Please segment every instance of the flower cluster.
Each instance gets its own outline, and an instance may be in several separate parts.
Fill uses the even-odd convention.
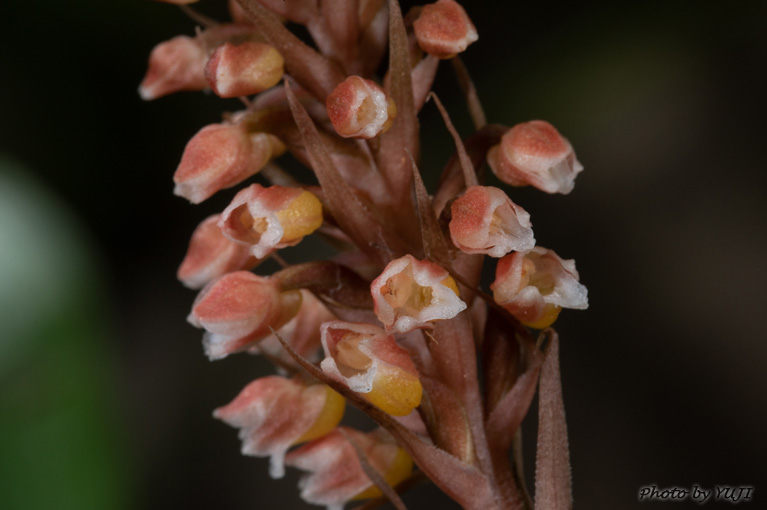
[[[530,185],[547,193],[570,193],[581,167],[569,142],[550,124],[536,119],[509,127],[487,124],[470,76],[457,56],[478,40],[478,32],[461,5],[452,0],[439,0],[403,15],[396,0],[229,0],[230,22],[215,22],[188,7],[197,0],[164,0],[179,5],[202,25],[193,36],[178,36],[155,47],[138,93],[148,101],[176,92],[209,90],[223,98],[240,98],[244,107],[201,129],[187,144],[174,176],[175,193],[195,204],[243,183],[224,210],[201,221],[177,274],[184,285],[200,290],[187,320],[204,331],[203,347],[211,361],[242,352],[266,356],[281,374],[259,378],[247,385],[231,403],[216,410],[213,416],[240,430],[243,454],[270,457],[272,477],[281,477],[287,464],[309,472],[300,484],[301,496],[308,502],[339,510],[348,501],[385,496],[401,507],[398,492],[416,467],[467,509],[523,508],[526,496],[520,465],[507,457],[540,379],[539,479],[551,493],[539,497],[564,501],[569,497],[569,471],[558,377],[558,335],[550,328],[563,308],[586,309],[588,296],[572,261],[536,244],[530,214],[498,187],[484,185],[476,168],[486,161],[499,181],[513,187]],[[457,146],[433,195],[426,190],[418,169],[418,114],[432,96]],[[441,60],[451,60],[467,98],[476,133],[462,141],[437,97],[429,94]],[[288,264],[277,252],[298,245],[306,236],[320,236],[339,249],[335,258]],[[340,425],[348,400],[381,426],[368,434]],[[301,182],[283,170],[275,160],[286,153],[312,170],[317,182]],[[496,264],[496,280],[484,291],[480,273],[485,263]],[[287,29],[286,21],[306,27],[314,46],[304,43]],[[270,257],[283,267],[270,275],[253,272]],[[388,71],[376,75],[388,51]]]

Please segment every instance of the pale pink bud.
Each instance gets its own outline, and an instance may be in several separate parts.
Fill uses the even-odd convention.
[[[199,294],[187,319],[193,325],[206,330],[203,340],[204,349],[208,357],[213,360],[222,358],[246,348],[270,334],[269,326],[278,329],[294,316],[300,305],[300,295],[297,291],[281,293],[277,281],[269,278],[261,277],[247,271],[237,271],[223,276],[207,285]]]
[[[143,100],[152,100],[179,91],[200,91],[208,88],[208,83],[204,74],[204,68],[207,58],[207,54],[198,39],[185,36],[178,36],[170,40],[160,43],[151,51],[148,70],[139,88],[139,93]]]
[[[336,87],[326,100],[327,111],[330,120],[338,134],[344,137],[362,138],[366,139],[373,138],[390,126],[395,113],[394,104],[388,100],[382,88],[373,81],[356,76],[351,76]]]
[[[420,261],[411,255],[406,255],[389,263],[384,270],[371,284],[371,292],[374,302],[375,313],[389,332],[404,333],[420,328],[428,327],[430,321],[452,318],[465,309],[467,305],[458,297],[458,289],[453,279],[446,270],[429,261]]]
[[[326,357],[321,364],[322,370],[332,377],[345,383],[351,390],[356,392],[386,412],[396,416],[405,416],[421,403],[422,389],[417,371],[407,351],[396,344],[393,335],[387,334],[382,328],[369,324],[340,321],[330,321],[321,325],[321,338]]]
[[[253,268],[258,261],[250,255],[248,247],[231,240],[224,236],[217,224],[219,216],[213,215],[204,220],[195,230],[192,236],[187,253],[178,270],[177,275],[178,279],[186,286],[193,289],[199,289],[212,280],[232,271]]]
[[[286,148],[275,136],[265,133],[247,133],[240,124],[212,124],[203,128],[188,142],[179,165],[174,175],[175,188],[174,193],[187,199],[196,204],[205,200],[220,190],[231,187],[259,172],[271,158],[280,155]]]
[[[278,83],[283,76],[284,64],[283,58],[275,48],[267,44],[253,41],[249,41],[238,45],[226,43],[218,47],[210,57],[205,68],[205,75],[214,93],[223,98],[227,98],[252,95],[270,88]]]
[[[320,327],[322,323],[335,319],[335,317],[312,292],[301,289],[302,303],[297,315],[277,331],[280,336],[292,349],[305,358],[312,360],[316,358],[317,350],[321,348],[321,340]],[[253,353],[264,353],[274,358],[278,358],[289,364],[294,364],[293,359],[273,334],[261,341],[253,350]]]
[[[247,385],[231,403],[214,411],[214,416],[232,426],[241,429],[239,435],[242,441],[242,454],[260,457],[270,456],[270,475],[274,478],[284,477],[284,457],[288,449],[293,445],[324,436],[334,429],[344,414],[345,402],[344,398],[324,384],[307,385],[295,379],[288,379],[278,376],[268,376],[256,380]]]
[[[251,253],[258,258],[263,258],[273,250],[295,245],[306,236],[321,226],[323,220],[321,203],[313,194],[300,188],[290,188],[277,185],[265,188],[256,183],[239,192],[220,216],[219,226],[224,234],[235,241],[250,245]]]
[[[324,505],[330,510],[342,510],[345,503],[349,501],[380,496],[381,492],[366,475],[360,463],[358,455],[350,440],[361,450],[361,454],[370,466],[382,476],[389,485],[396,486],[412,474],[412,459],[388,437],[383,436],[379,431],[365,433],[346,427],[341,427],[322,438],[300,447],[287,455],[285,464],[310,472],[299,481],[300,496],[307,502],[318,505]]]
[[[525,325],[540,329],[547,327],[556,320],[561,308],[584,309],[588,307],[587,288],[580,283],[574,260],[563,260],[553,251],[541,247],[537,247],[526,253],[512,253],[500,259],[496,271],[496,278],[491,287],[496,303],[502,306]]]
[[[419,17],[413,24],[414,31],[419,45],[426,53],[441,58],[450,58],[464,51],[469,45],[478,39],[477,31],[461,5],[452,0],[439,0],[432,4],[425,5]]]
[[[571,144],[548,122],[537,120],[516,125],[504,134],[499,145],[492,148],[488,153],[488,162],[496,175],[501,181],[514,186],[522,186],[531,185],[545,192],[567,194],[573,189],[575,177],[583,170],[583,166],[577,160]]]
[[[454,245],[464,252],[472,254],[479,253],[498,258],[512,251],[527,251],[533,248],[535,244],[529,213],[511,201],[504,191],[494,187],[480,186],[470,186],[464,194],[453,202],[451,209],[451,220],[448,226]]]

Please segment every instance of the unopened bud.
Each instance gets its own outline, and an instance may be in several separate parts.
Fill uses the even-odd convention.
[[[563,260],[553,251],[541,247],[537,247],[526,253],[512,253],[500,259],[496,271],[496,278],[491,287],[496,302],[524,324],[533,328],[542,329],[551,325],[557,318],[561,308],[584,309],[588,307],[587,288],[578,282],[579,276],[573,260]]]
[[[454,280],[443,268],[429,261],[421,261],[410,255],[406,255],[389,263],[384,270],[371,284],[371,292],[374,302],[375,313],[388,332],[405,333],[415,329],[428,327],[430,322],[434,320],[450,319],[465,309],[466,305],[458,296],[458,290]]]
[[[224,236],[217,224],[219,216],[213,215],[204,220],[195,230],[192,236],[187,253],[177,272],[178,279],[186,286],[193,289],[200,289],[209,282],[227,273],[243,269],[250,269],[256,265],[258,261],[250,255],[248,247],[232,240]]]
[[[438,0],[436,3],[425,5],[418,19],[414,22],[413,26],[418,44],[426,53],[442,59],[453,57],[457,54],[463,52],[469,45],[478,39],[477,31],[461,5],[452,0]]]
[[[223,98],[227,98],[252,95],[270,88],[278,83],[282,78],[284,70],[284,60],[277,50],[268,44],[251,41],[237,45],[226,43],[218,47],[210,57],[205,68],[205,75],[214,93]]]
[[[281,478],[284,474],[284,455],[292,445],[312,440],[330,433],[337,425],[343,416],[345,408],[345,399],[340,395],[324,384],[307,385],[296,379],[288,379],[278,376],[261,377],[247,385],[231,403],[214,411],[214,416],[234,427],[240,428],[243,454],[261,457],[270,456],[270,473],[273,478]]]
[[[270,327],[277,329],[294,317],[300,307],[301,295],[299,291],[281,292],[276,280],[255,275],[247,271],[229,273],[207,285],[196,298],[192,311],[187,320],[193,325],[207,330],[202,340],[208,358],[215,360],[245,349],[270,334]]]
[[[196,204],[205,200],[220,190],[231,187],[259,172],[270,159],[279,155],[286,149],[283,143],[275,136],[265,133],[247,133],[240,124],[210,124],[203,128],[188,142],[179,165],[174,175],[175,188],[174,193],[187,199]]]
[[[329,118],[338,134],[344,137],[362,138],[366,139],[373,138],[389,127],[396,112],[393,102],[388,100],[382,88],[372,81],[356,76],[350,76],[335,88],[333,92],[327,97],[326,104]]]
[[[321,364],[321,368],[331,376],[344,382],[349,388],[386,412],[395,416],[405,416],[421,403],[422,388],[417,371],[407,351],[397,345],[393,336],[376,326],[369,324],[340,321],[329,321],[320,326],[321,338],[326,357]]]
[[[584,169],[577,159],[570,143],[548,122],[536,120],[516,125],[504,134],[499,145],[488,151],[488,162],[493,171],[500,180],[513,186],[522,186],[531,185],[545,192],[567,194],[573,189],[576,175]]]
[[[200,91],[208,88],[208,83],[205,78],[204,71],[207,55],[198,39],[185,36],[178,36],[170,40],[160,43],[153,49],[150,55],[148,70],[139,87],[139,93],[143,100],[152,100],[179,91]]]
[[[384,436],[379,429],[369,433],[363,433],[347,427],[341,427],[322,438],[302,446],[286,455],[286,464],[310,472],[299,481],[302,498],[307,502],[318,505],[325,505],[330,509],[342,509],[345,502],[381,496],[381,492],[369,478],[360,464],[359,456],[363,456],[372,468],[381,475],[390,486],[394,487],[410,476],[413,466],[413,462],[409,455],[388,436]],[[355,446],[360,450],[358,455]]]
[[[251,254],[261,259],[274,250],[298,244],[305,236],[310,234],[320,227],[323,220],[321,203],[314,194],[300,188],[290,188],[277,185],[265,188],[256,183],[239,192],[221,215],[219,225],[225,235],[236,241],[250,245]]]
[[[512,251],[527,251],[533,248],[535,244],[529,213],[511,201],[504,191],[494,187],[480,186],[470,186],[464,194],[453,202],[451,209],[450,233],[454,244],[465,253],[479,253],[498,258]]]

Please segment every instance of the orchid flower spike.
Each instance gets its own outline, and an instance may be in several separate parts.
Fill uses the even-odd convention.
[[[213,416],[240,430],[239,436],[242,441],[242,454],[260,457],[270,456],[270,476],[281,479],[284,475],[284,455],[291,446],[324,436],[332,431],[342,419],[345,408],[345,399],[325,384],[306,384],[296,379],[289,379],[278,376],[268,376],[257,379],[246,386],[232,402],[215,410]]]
[[[178,279],[188,288],[199,289],[212,280],[222,276],[227,273],[243,269],[252,269],[259,261],[250,255],[248,247],[225,237],[218,226],[218,215],[212,215],[203,221],[194,231],[186,255],[179,268],[177,274]]]
[[[204,74],[204,69],[207,58],[207,53],[198,39],[186,36],[178,36],[155,46],[151,53],[147,72],[139,87],[139,94],[143,100],[152,100],[178,91],[201,91],[208,89],[208,83]]]
[[[285,145],[273,135],[259,132],[249,134],[240,123],[224,123],[205,126],[188,142],[179,165],[174,175],[175,188],[174,193],[187,199],[191,202],[197,204],[205,200],[220,190],[236,185],[260,171],[269,160],[285,152]]]
[[[515,203],[499,188],[484,186],[470,186],[464,194],[453,202],[451,209],[451,219],[449,225],[450,234],[455,246],[465,253],[474,254],[479,253],[498,258],[512,251],[527,251],[536,246],[529,213]]]
[[[308,191],[298,188],[290,188],[277,185],[265,188],[257,183],[239,192],[220,216],[219,226],[224,234],[233,240],[249,245],[252,254],[258,258],[263,258],[273,250],[296,245],[306,236],[318,229],[321,225],[323,220],[321,203],[317,197]]]
[[[227,98],[252,95],[268,89],[277,84],[282,78],[284,70],[284,60],[277,50],[268,44],[252,41],[246,41],[239,45],[235,45],[228,42],[216,48],[205,66],[205,75],[214,93],[223,98]]]
[[[421,328],[429,327],[430,321],[449,319],[466,309],[467,305],[459,298],[457,285],[448,272],[436,264],[429,261],[421,261],[409,254],[390,262],[379,276],[371,284],[371,292],[374,302],[374,310],[377,317],[384,325],[387,331],[397,333],[404,333]]]
[[[414,31],[418,44],[424,52],[442,59],[452,58],[457,54],[463,52],[472,43],[478,40],[477,31],[462,6],[453,0],[439,0],[432,4],[425,5],[419,17],[413,24]]]
[[[499,260],[496,271],[496,278],[491,287],[495,301],[525,325],[539,329],[547,328],[556,320],[562,308],[581,309],[588,308],[587,288],[580,283],[574,260],[563,260],[553,251],[539,246],[528,252],[510,254]]]
[[[577,174],[582,171],[583,167],[576,158],[573,148],[567,139],[561,136],[552,125],[545,121],[535,120],[514,126],[503,135],[500,144],[490,149],[488,153],[488,162],[495,175],[502,181],[513,186],[522,186],[531,185],[545,192],[567,194],[572,191]]]
[[[422,388],[417,371],[407,351],[396,344],[393,335],[388,334],[380,327],[369,324],[340,321],[328,321],[321,326],[321,339],[326,357],[321,363],[321,367],[324,372],[347,385],[351,390],[361,394],[364,398],[393,416],[405,416],[421,403]]]
[[[369,433],[365,433],[346,427],[341,427],[322,438],[306,444],[291,452],[285,457],[286,464],[310,472],[299,481],[301,497],[309,503],[326,506],[328,510],[342,510],[345,503],[349,501],[379,497],[381,492],[364,472],[354,445],[356,445],[365,460],[393,488],[411,475],[413,466],[411,457],[387,435],[383,435],[380,429]]]
[[[386,95],[382,88],[373,81],[356,76],[350,76],[335,88],[326,100],[327,111],[330,121],[338,134],[346,138],[358,138],[369,139],[376,136],[390,127],[396,112],[394,104]]]
[[[247,271],[229,273],[207,285],[196,298],[191,312],[187,320],[193,325],[206,330],[203,340],[205,352],[211,360],[221,359],[232,353],[245,349],[270,334],[269,326],[276,329],[288,322],[297,313],[301,303],[301,295],[299,291],[281,292],[277,280],[256,275]]]

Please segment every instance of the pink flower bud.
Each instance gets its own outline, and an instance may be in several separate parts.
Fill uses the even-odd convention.
[[[567,194],[573,189],[575,177],[584,169],[578,161],[571,145],[552,125],[544,121],[535,120],[514,126],[504,134],[500,144],[488,151],[488,161],[493,171],[500,180],[513,186],[522,186],[531,185],[545,192]]]
[[[429,326],[429,321],[452,318],[465,309],[466,305],[458,296],[458,290],[454,281],[444,269],[430,261],[420,261],[411,255],[406,255],[389,263],[384,270],[371,284],[371,292],[374,302],[374,311],[389,332],[404,333]]]
[[[573,260],[564,260],[551,250],[538,247],[526,253],[512,253],[500,259],[496,271],[496,279],[491,286],[495,301],[524,324],[535,328],[542,329],[552,324],[557,318],[561,308],[586,309],[588,305],[587,288],[578,282],[579,276]]]
[[[513,203],[506,193],[496,187],[478,186],[470,186],[463,195],[453,202],[451,209],[452,217],[448,226],[454,245],[464,252],[472,254],[477,253],[485,254],[498,258],[512,251],[528,251],[534,247],[535,243],[529,215],[523,208]]]
[[[206,329],[203,342],[206,354],[212,360],[221,359],[232,353],[242,350],[265,337],[270,333],[269,327],[276,329],[282,326],[296,314],[300,305],[300,293],[296,291],[281,293],[276,280],[262,277],[246,271],[229,273],[207,285],[196,298],[192,311],[187,319],[192,325]]]
[[[320,327],[322,323],[335,319],[335,317],[312,292],[301,289],[302,301],[301,306],[297,315],[277,331],[281,338],[293,348],[298,354],[310,360],[316,360],[317,350],[321,348],[321,340]],[[252,350],[253,354],[264,353],[274,358],[281,359],[284,363],[292,365],[296,363],[273,334],[258,343]]]
[[[338,134],[344,137],[362,138],[366,139],[373,138],[390,126],[396,111],[393,102],[388,100],[382,88],[372,81],[356,76],[351,76],[336,87],[326,100],[327,111],[331,122]]]
[[[418,19],[414,22],[413,26],[418,44],[426,53],[443,59],[453,57],[457,54],[463,52],[469,45],[478,39],[477,31],[461,5],[452,0],[439,0],[432,4],[425,5]]]
[[[393,335],[389,335],[382,329],[374,325],[341,321],[328,321],[321,326],[321,338],[326,357],[321,364],[322,370],[332,377],[343,382],[351,389],[386,412],[395,416],[405,416],[421,403],[422,391],[418,373],[407,351],[396,344]]]
[[[388,437],[382,435],[380,430],[369,433],[364,433],[346,427],[342,427],[319,439],[288,453],[285,464],[311,472],[300,480],[299,485],[301,496],[307,502],[318,505],[326,505],[329,510],[341,510],[347,501],[377,497],[382,494],[364,472],[354,447],[349,441],[353,441],[371,467],[381,475],[389,485],[396,486],[411,475],[413,462],[409,455]]]
[[[290,188],[277,185],[265,188],[256,183],[239,192],[220,216],[219,226],[224,234],[233,240],[250,245],[251,253],[258,258],[263,258],[273,250],[294,245],[321,226],[323,220],[321,203],[312,193],[299,188]]]
[[[207,63],[205,70],[205,75],[214,93],[223,98],[253,95],[275,86],[282,78],[284,69],[284,60],[275,48],[267,44],[251,41],[237,45],[226,43],[216,48]]]
[[[213,416],[240,430],[239,436],[242,440],[242,454],[270,458],[270,475],[274,478],[284,477],[284,456],[288,449],[293,445],[323,436],[331,432],[340,421],[344,413],[345,399],[327,386],[323,384],[307,385],[295,379],[288,379],[278,376],[268,376],[256,380],[247,385],[231,403],[214,411]]]
[[[152,100],[179,91],[200,91],[208,88],[208,84],[203,71],[207,57],[205,50],[197,39],[185,36],[178,36],[170,40],[160,43],[152,50],[149,60],[149,68],[139,88],[139,93],[143,100]]]
[[[217,224],[219,216],[214,215],[209,217],[200,224],[193,233],[187,253],[177,272],[178,279],[186,286],[193,289],[199,289],[212,280],[230,272],[243,269],[251,269],[258,261],[251,256],[247,247],[231,240],[224,236]]]
[[[175,188],[173,193],[187,199],[196,204],[205,200],[220,190],[231,187],[256,174],[271,158],[280,155],[286,148],[275,136],[265,133],[246,133],[239,124],[212,124],[203,128],[188,142],[180,163],[174,175]]]

